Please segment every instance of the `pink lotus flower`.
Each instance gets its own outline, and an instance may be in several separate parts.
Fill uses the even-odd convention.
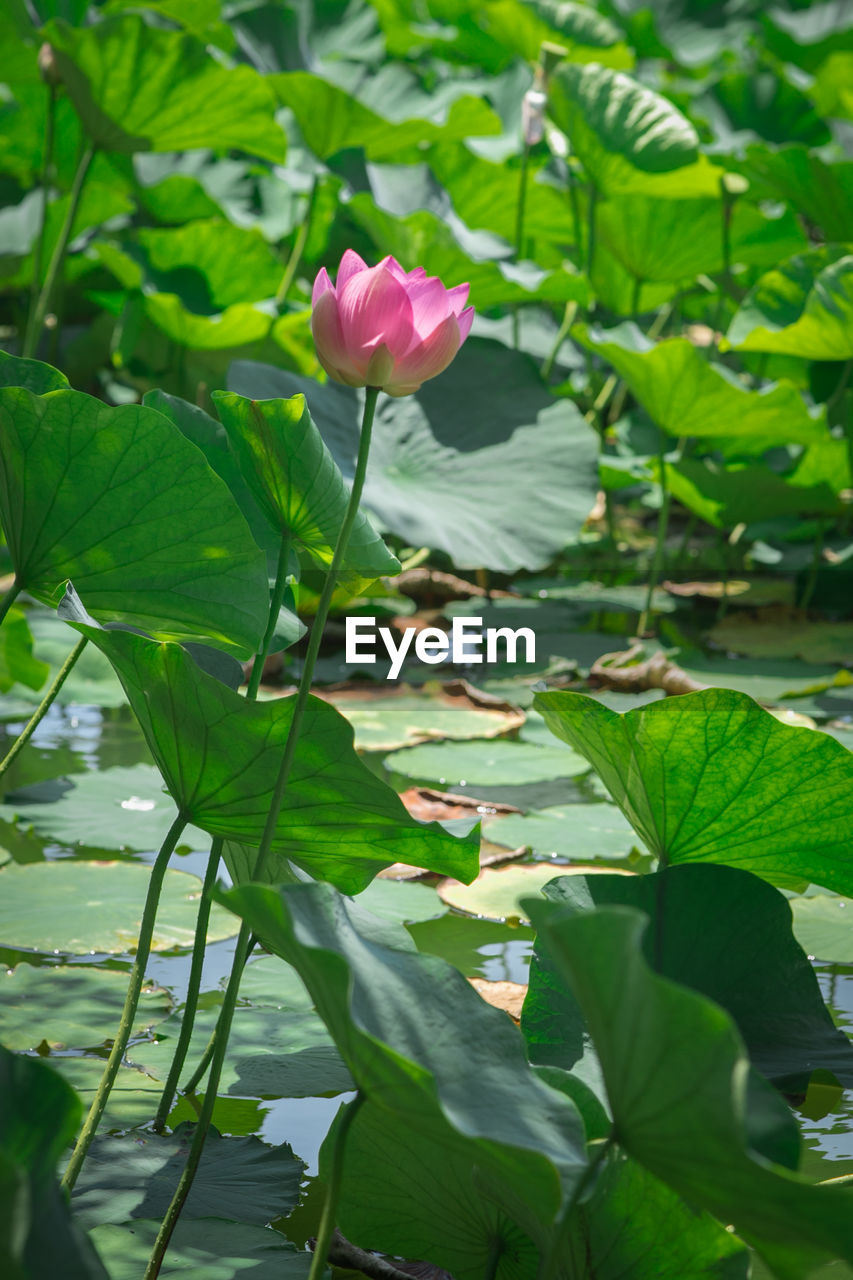
[[[334,286],[325,268],[318,273],[312,293],[312,329],[319,361],[331,378],[346,385],[379,387],[394,397],[414,393],[424,381],[436,376],[449,365],[470,330],[475,308],[465,305],[469,291],[468,283],[447,290],[437,277],[428,277],[422,266],[407,274],[392,256],[385,257],[376,267],[370,269],[354,250],[344,252]]]

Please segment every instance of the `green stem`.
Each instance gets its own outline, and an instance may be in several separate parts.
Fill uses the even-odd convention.
[[[310,231],[319,183],[316,176],[313,181],[306,210],[294,241],[282,278],[275,296],[276,307],[280,310],[285,302],[300,264]]]
[[[33,254],[33,273],[30,296],[29,309],[31,314],[36,303],[40,286],[46,236],[47,216],[49,200],[49,189],[52,172],[52,161],[55,130],[56,86],[52,83],[47,86],[48,90],[48,97],[45,126],[44,152],[41,179],[42,194],[41,211],[41,220],[38,236]]]
[[[375,411],[380,387],[366,387],[362,428],[355,474],[347,508],[317,609],[283,756],[252,875],[253,881],[262,881],[292,764],[310,691],[313,673],[338,573],[344,561],[352,530],[356,520],[365,480]],[[156,1280],[172,1235],[195,1177],[212,1117],[242,973],[252,939],[249,927],[244,923],[239,931],[232,967],[215,1032],[210,1072],[200,1116],[194,1134],[187,1162],[159,1231],[143,1280]]]
[[[524,229],[528,183],[528,176],[530,149],[530,145],[525,143],[522,153],[519,180],[519,187],[516,210],[515,233],[515,251],[516,261],[520,261],[523,255]],[[512,317],[513,345],[517,351],[520,343],[520,324],[519,309],[517,305],[513,310]]]
[[[169,830],[152,867],[127,994],[119,1026],[112,1049],[94,1099],[79,1136],[62,1180],[62,1188],[70,1195],[101,1119],[111,1090],[126,1050],[134,1022],[149,955],[159,897],[168,863],[187,822],[185,815],[179,811]]]
[[[853,358],[844,363],[838,383],[826,403],[826,412],[828,418],[843,395],[847,387],[853,368]]]
[[[598,189],[592,184],[589,192],[587,236],[586,273],[591,286],[596,246],[596,218],[598,195]]]
[[[172,1105],[191,1039],[200,990],[211,904],[211,892],[214,886],[222,852],[223,840],[216,837],[212,842],[199,904],[188,984],[178,1041],[154,1122],[155,1131],[162,1132]]]
[[[349,1130],[365,1099],[363,1094],[359,1092],[345,1110],[337,1127],[333,1152],[331,1169],[317,1237],[312,1259],[308,1280],[321,1280],[326,1264],[327,1257],[334,1230],[343,1171],[345,1145]]]
[[[35,305],[31,310],[21,354],[26,358],[31,358],[37,349],[43,326],[62,267],[78,209],[86,177],[95,154],[94,144],[88,142],[83,151],[74,176],[65,218],[48,267],[46,277]]]
[[[275,581],[272,594],[266,631],[260,648],[254,660],[248,684],[246,698],[252,701],[256,698],[262,676],[264,665],[273,637],[287,582],[287,569],[289,558],[290,541],[289,536],[283,536],[280,547]]]
[[[817,577],[821,562],[826,528],[826,520],[819,520],[812,559],[807,580],[805,584],[800,604],[803,609],[807,609],[812,599],[816,585]]]
[[[182,1094],[188,1095],[193,1093],[209,1068],[216,1047],[217,1035],[217,1028],[214,1028],[199,1062],[192,1075],[183,1087]],[[247,963],[252,951],[259,940],[254,936],[249,941],[243,966]]]
[[[579,263],[582,259],[583,249],[581,239],[581,220],[576,178],[569,163],[568,168],[568,186],[569,200],[573,222],[575,250]]]
[[[39,705],[7,754],[0,764],[0,779],[4,775],[28,741],[47,712],[87,644],[87,637],[81,637],[67,658]]]
[[[698,519],[695,513],[691,512],[686,523],[680,546],[677,553],[673,572],[678,573],[681,571],[683,563],[688,551],[690,540],[695,530]]]
[[[563,318],[559,328],[553,345],[541,367],[541,376],[546,381],[550,377],[555,361],[577,315],[578,309],[578,303],[571,299],[566,305]]]
[[[551,1245],[540,1266],[537,1280],[556,1280],[564,1261],[567,1251],[568,1238],[572,1229],[572,1217],[595,1178],[601,1165],[616,1142],[615,1130],[611,1130],[607,1137],[599,1142],[556,1226]]]
[[[666,478],[665,443],[662,438],[658,456],[662,497],[662,504],[659,512],[655,548],[652,566],[650,572],[645,604],[638,627],[638,634],[642,635],[646,630],[651,612],[653,596],[662,568],[671,502],[671,494]],[[683,437],[678,443],[677,452],[680,459],[685,443]]]
[[[0,602],[0,624],[1,626],[9,610],[20,593],[23,585],[19,583],[16,578],[6,594]]]

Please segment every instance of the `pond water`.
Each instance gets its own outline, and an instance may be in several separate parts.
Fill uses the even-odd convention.
[[[151,763],[149,752],[128,707],[54,706],[15,765],[8,792],[39,784],[38,796],[47,804],[58,803],[64,793],[64,780],[86,777],[116,766],[130,768]],[[353,1095],[342,1093],[327,1097],[281,1099],[230,1091],[216,1111],[215,1121],[224,1133],[255,1134],[270,1144],[288,1142],[306,1165],[306,1195],[292,1216],[275,1224],[299,1246],[316,1231],[317,1198],[310,1193],[319,1148],[339,1105]],[[468,917],[452,911],[408,926],[418,949],[442,956],[470,976],[525,983],[532,944],[532,931]],[[135,864],[152,862],[154,850],[123,848],[121,832],[131,813],[151,802],[130,796],[123,811],[114,798],[96,802],[109,810],[95,815],[100,826],[111,823],[116,838],[108,847],[32,832],[25,822],[0,820],[0,851],[6,849],[15,862],[109,859]],[[804,1141],[803,1170],[817,1180],[853,1174],[853,1091],[815,1087],[798,1110]],[[476,787],[475,795],[535,805],[600,798],[588,778],[515,789]],[[127,954],[92,951],[81,955],[2,949],[0,959],[8,969],[21,962],[37,966],[63,963],[126,971],[131,963]],[[823,993],[838,1023],[853,1035],[853,966],[817,964],[816,969]],[[190,960],[188,950],[152,954],[147,976],[168,991],[179,1011],[186,989]],[[210,943],[204,965],[203,990],[209,994],[201,1004],[215,1004],[230,968],[234,937]],[[201,877],[207,857],[203,847],[174,854],[171,866]],[[129,1058],[149,1060],[153,1037],[156,1031],[132,1041]],[[0,752],[4,753],[24,722],[14,718],[0,725]],[[187,1102],[179,1101],[171,1119],[173,1124],[195,1115]],[[53,1058],[103,1056],[103,1049],[53,1054]],[[412,786],[412,778],[396,778],[397,787]],[[372,766],[381,770],[381,757],[376,756]],[[240,1009],[234,1029],[239,1036]]]

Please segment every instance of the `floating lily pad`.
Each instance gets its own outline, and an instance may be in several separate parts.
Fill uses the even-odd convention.
[[[151,1123],[156,1113],[162,1092],[162,1084],[136,1069],[121,1066],[109,1096],[101,1125],[101,1131],[124,1130]],[[83,1118],[87,1114],[103,1075],[105,1059],[89,1057],[52,1055],[49,1064],[62,1075],[80,1096],[83,1104]]]
[[[326,695],[355,728],[355,748],[365,750],[391,750],[434,739],[493,738],[506,733],[519,725],[521,717],[512,711],[479,707],[464,695],[456,696],[441,692],[430,696],[413,694],[400,695],[368,693],[360,696],[355,692]]]
[[[848,964],[853,963],[853,899],[824,893],[816,893],[809,896],[793,899],[790,904],[793,914],[795,936],[808,955],[819,960]]]
[[[172,1135],[140,1134],[95,1138],[73,1195],[75,1215],[85,1227],[126,1222],[138,1217],[164,1215],[186,1161],[191,1139],[190,1126],[181,1126]],[[190,1218],[227,1218],[259,1227],[276,1217],[290,1213],[297,1201],[304,1166],[287,1145],[272,1148],[255,1137],[223,1137],[216,1132],[209,1134],[184,1212]]]
[[[19,792],[0,807],[0,819],[7,821],[17,820],[23,826],[31,826],[39,834],[51,836],[62,843],[104,849],[156,850],[163,842],[178,812],[174,802],[164,790],[161,775],[155,766],[140,764],[129,768],[116,767],[36,784]],[[194,826],[186,826],[178,844],[198,849],[210,847],[210,836]]]
[[[513,920],[527,922],[527,916],[521,904],[522,899],[536,893],[557,876],[580,874],[588,875],[605,869],[587,867],[570,867],[548,863],[517,864],[497,869],[488,868],[481,872],[476,881],[468,887],[450,879],[441,882],[438,891],[443,900],[456,909],[474,915],[494,920]],[[613,871],[609,874],[632,874]]]
[[[178,1223],[170,1243],[163,1276],[183,1275],[189,1280],[237,1280],[245,1275],[254,1280],[307,1280],[312,1258],[310,1254],[299,1251],[279,1233],[270,1229],[217,1219],[182,1219]],[[131,1224],[97,1226],[89,1234],[107,1268],[111,1280],[138,1280],[143,1273],[160,1226],[160,1220],[135,1219]]]
[[[474,785],[481,786],[519,785],[576,776],[587,771],[588,764],[580,755],[557,746],[543,747],[501,740],[491,741],[475,741],[427,744],[400,750],[384,758],[386,768],[405,777],[452,786]]]
[[[108,953],[115,954],[135,951],[150,872],[147,866],[127,863],[65,860],[4,867],[0,873],[0,943],[7,947],[68,954]],[[192,947],[201,886],[199,878],[182,871],[166,870],[151,946],[155,952]],[[232,916],[216,906],[212,907],[207,942],[222,940],[237,933]]]
[[[850,662],[853,651],[853,622],[837,621],[811,622],[801,617],[791,616],[790,611],[772,612],[766,611],[758,617],[730,614],[715,625],[708,638],[721,648],[757,658],[782,659],[800,658],[814,664]]]
[[[618,808],[610,803],[555,806],[525,814],[491,819],[484,823],[484,834],[493,842],[511,848],[528,846],[539,855],[557,856],[586,861],[599,858],[623,858],[628,856],[637,842],[634,832]]]
[[[358,897],[358,904],[377,916],[399,923],[420,923],[445,914],[445,907],[435,890],[429,886],[377,878]]]
[[[0,973],[0,1041],[9,1048],[16,1050],[34,1049],[44,1041],[52,1048],[84,1048],[98,1045],[114,1035],[122,1012],[127,988],[127,975],[117,971],[79,966],[37,967],[22,962],[12,970]],[[146,987],[141,994],[132,1034],[137,1035],[167,1016],[171,1003],[165,991]]]

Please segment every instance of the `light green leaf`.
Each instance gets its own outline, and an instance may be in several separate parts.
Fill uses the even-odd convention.
[[[127,1129],[151,1123],[156,1113],[162,1092],[162,1083],[130,1067],[121,1066],[108,1098],[101,1126],[103,1131]],[[87,1114],[103,1075],[104,1057],[52,1055],[50,1066],[73,1087],[83,1103],[83,1117]],[[118,1022],[115,1017],[112,1028],[113,1033]]]
[[[557,856],[585,862],[601,858],[608,859],[628,857],[635,842],[633,832],[621,812],[610,803],[551,806],[524,814],[488,819],[483,826],[483,835],[492,842],[511,848],[527,846],[542,857]]]
[[[68,380],[62,372],[50,365],[36,360],[25,359],[0,351],[0,386],[24,387],[36,394],[40,394],[69,387]]]
[[[48,664],[33,656],[33,638],[27,622],[27,613],[13,606],[9,611],[0,630],[0,692],[5,693],[17,682],[34,691],[40,690],[46,682],[49,672]]]
[[[149,408],[133,405],[111,408],[82,393],[63,389],[38,397],[23,388],[0,389],[0,511],[19,585],[54,606],[68,577],[85,592],[87,605],[103,620],[121,620],[160,635],[213,641],[246,657],[252,653],[264,627],[268,593],[264,560],[228,491],[200,454],[164,416]]]
[[[636,325],[626,323],[609,330],[577,326],[573,331],[584,345],[602,355],[625,382],[656,424],[672,436],[744,440],[749,450],[761,451],[775,445],[818,442],[828,435],[824,413],[810,410],[793,384],[785,381],[757,391],[750,391],[723,366],[711,363],[687,338],[672,338],[656,343],[648,341]]]
[[[182,32],[149,26],[138,14],[122,14],[76,30],[57,20],[47,25],[43,35],[53,47],[62,83],[92,140],[103,150],[130,153],[140,151],[178,151],[209,147],[221,150],[233,147],[279,164],[285,157],[285,138],[274,118],[276,101],[272,89],[258,73],[246,65],[227,68],[210,56],[202,42]]]
[[[296,696],[252,704],[199,669],[181,646],[157,643],[125,631],[104,631],[78,622],[73,625],[107,655],[120,678],[155,759],[174,800],[186,817],[208,833],[255,846],[260,844],[293,715]],[[359,892],[382,867],[401,860],[466,880],[477,873],[477,836],[458,841],[435,823],[420,824],[409,816],[398,796],[362,763],[354,751],[352,729],[341,715],[322,700],[310,697],[272,846],[274,854],[267,871],[271,879],[289,878],[288,859],[349,892]]]
[[[569,868],[551,863],[515,864],[499,868],[485,867],[471,885],[466,886],[450,881],[442,883],[439,890],[441,897],[454,909],[488,919],[529,923],[529,915],[524,904],[532,893],[540,892],[557,876],[572,878],[576,875],[581,878],[588,868]]]
[[[619,1143],[631,1157],[694,1204],[707,1209],[759,1250],[780,1280],[801,1280],[817,1262],[839,1256],[853,1262],[853,1222],[847,1190],[816,1186],[762,1157],[757,1157],[747,1143],[746,1060],[742,1042],[727,1014],[716,1003],[654,974],[640,954],[647,919],[631,909],[614,907],[577,915],[533,899],[529,906],[556,966],[581,1006],[599,1057]],[[767,1095],[761,1100],[781,1122],[786,1106]]]
[[[473,703],[466,698],[448,694],[443,690],[426,693],[376,693],[372,689],[367,697],[353,691],[344,691],[327,695],[330,701],[354,726],[356,747],[361,750],[392,750],[424,741],[444,739],[493,738],[506,733],[517,725],[519,717],[514,712]]]
[[[545,747],[507,741],[474,739],[469,741],[426,743],[396,751],[385,757],[385,768],[407,778],[438,784],[443,787],[521,785],[574,776],[587,771],[587,765],[583,757],[573,752],[567,752],[556,745]]]
[[[444,375],[425,383],[415,395],[399,399],[384,397],[377,410],[363,503],[385,528],[404,538],[408,544],[445,551],[459,567],[486,567],[504,572],[545,566],[584,522],[595,497],[596,436],[570,403],[553,403],[532,360],[493,341],[469,338]],[[244,394],[285,396],[303,392],[325,443],[346,478],[353,474],[361,417],[359,396],[350,389],[330,383],[321,386],[283,371],[247,362],[234,362],[229,377],[230,388]],[[525,474],[525,485],[517,483],[520,470]]]
[[[853,358],[853,257],[839,246],[827,246],[795,257],[763,276],[744,299],[729,328],[727,339],[731,346],[741,350],[783,353],[814,360],[843,361]]]
[[[596,64],[582,66],[565,63],[556,68],[549,81],[549,107],[553,118],[569,139],[570,144],[598,189],[608,197],[630,192],[652,195],[685,196],[717,195],[719,188],[718,170],[698,150],[699,138],[692,124],[668,100],[627,75]]]
[[[850,212],[853,207],[853,160],[832,161],[798,143],[775,148],[754,143],[745,149],[743,160],[737,163],[737,169],[749,178],[754,188],[766,187],[766,196],[783,198],[822,230],[827,242],[842,242],[849,236]],[[808,10],[798,13],[799,22],[808,15]]]
[[[94,952],[117,954],[135,951],[150,872],[149,867],[132,863],[61,860],[24,865],[10,864],[0,870],[0,945],[19,949],[85,955]],[[167,869],[151,946],[155,952],[192,947],[202,883],[195,875]],[[208,942],[222,940],[237,932],[227,914],[214,907],[208,931]]]
[[[675,499],[717,528],[731,528],[740,523],[748,524],[781,516],[836,515],[845,509],[840,496],[848,466],[843,442],[830,439],[811,444],[794,470],[786,478],[762,463],[750,465],[731,463],[722,466],[713,459],[684,458],[675,463],[666,462],[666,481]]]
[[[790,904],[793,914],[795,936],[808,955],[822,961],[844,964],[853,964],[853,899],[822,893],[815,893],[793,899]]]
[[[44,1041],[51,1049],[84,1048],[98,1046],[112,1037],[121,1015],[127,990],[127,975],[116,971],[79,966],[34,967],[26,962],[0,975],[0,1039],[7,1047],[17,1050],[34,1050]],[[146,987],[142,991],[131,1035],[139,1035],[168,1015],[171,1002],[163,989]]]
[[[249,399],[231,392],[213,392],[213,399],[245,481],[268,520],[281,536],[291,539],[296,550],[324,569],[331,565],[336,541],[347,509],[349,492],[339,469],[311,417],[304,395],[298,394],[286,399]],[[400,565],[371,526],[363,512],[358,512],[341,571],[355,575],[364,582],[399,571]]]
[[[653,703],[620,716],[585,695],[568,692],[537,693],[534,703],[552,730],[589,760],[651,853],[671,863],[714,862],[744,868],[767,878],[785,876],[814,881],[845,894],[853,891],[853,869],[848,854],[853,831],[853,755],[833,738],[814,730],[784,725],[745,694],[719,689],[710,689]]]

